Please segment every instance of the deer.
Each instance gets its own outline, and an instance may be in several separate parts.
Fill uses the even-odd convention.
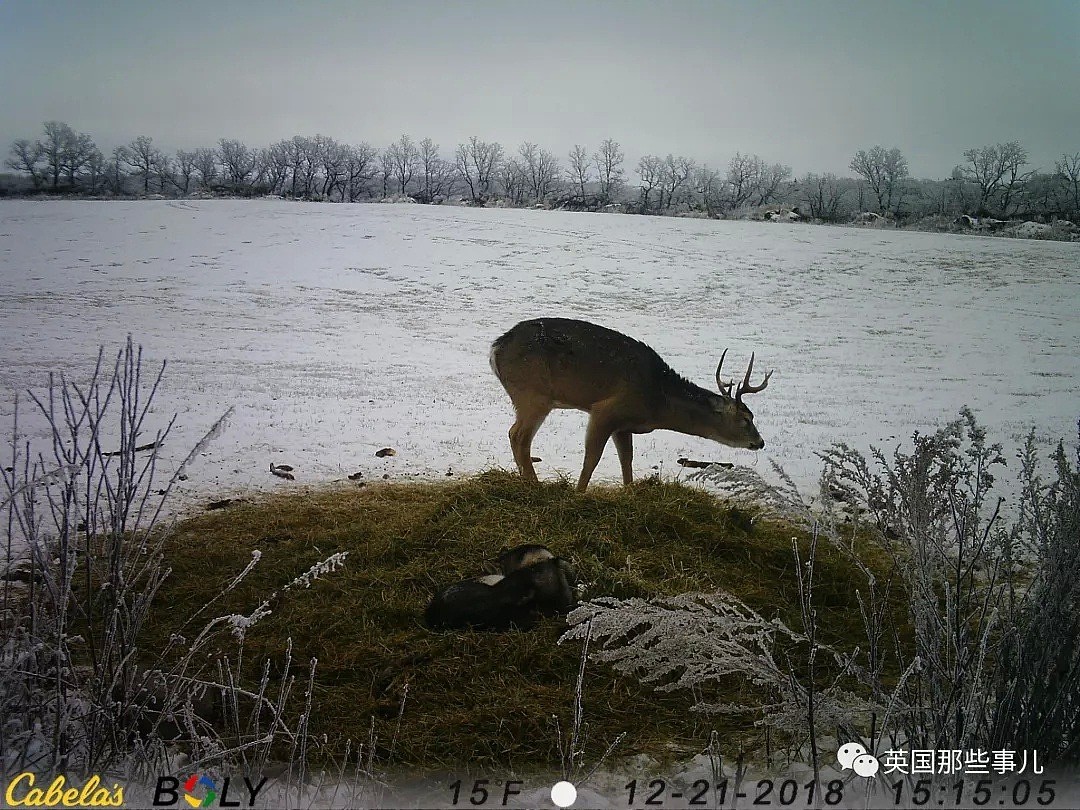
[[[538,482],[531,454],[532,438],[553,409],[578,409],[589,413],[583,465],[576,490],[584,492],[610,438],[616,446],[624,485],[632,484],[633,435],[667,430],[710,439],[731,447],[759,450],[766,446],[742,397],[765,390],[773,371],[768,371],[759,385],[752,385],[753,353],[742,381],[732,394],[734,379],[725,383],[721,375],[727,349],[722,353],[714,376],[720,393],[709,391],[680,376],[648,345],[611,329],[581,320],[547,317],[520,322],[493,342],[489,356],[490,366],[511,399],[517,417],[509,431],[510,444],[517,467],[525,481]]]

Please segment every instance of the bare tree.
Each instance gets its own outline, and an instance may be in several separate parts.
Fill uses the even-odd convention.
[[[257,182],[266,186],[272,194],[282,194],[289,172],[288,151],[284,142],[278,142],[258,151]]]
[[[1067,198],[1071,204],[1070,213],[1074,216],[1080,215],[1080,151],[1070,156],[1064,153],[1061,160],[1055,163],[1055,171],[1061,178],[1067,190]]]
[[[166,193],[169,186],[174,183],[174,179],[172,162],[169,156],[159,151],[155,151],[152,160],[152,171],[159,184],[159,189],[162,194]]]
[[[340,198],[344,199],[344,191],[347,156],[347,149],[330,136],[316,135],[314,139],[313,146],[318,167],[322,175],[321,196],[326,199],[331,199],[336,192],[340,192]]]
[[[757,155],[743,155],[737,152],[729,163],[727,174],[728,196],[727,202],[731,209],[737,209],[747,204],[755,193],[755,186],[761,173],[763,163]]]
[[[641,213],[648,214],[651,210],[650,198],[653,191],[660,186],[663,180],[664,163],[661,158],[651,155],[645,155],[639,161],[637,171],[641,179],[640,194],[640,207]]]
[[[223,139],[219,139],[219,147],[224,176],[227,183],[235,189],[241,189],[248,186],[251,176],[256,168],[257,154],[242,142],[238,140]]]
[[[88,193],[94,194],[98,193],[105,184],[107,179],[108,163],[100,149],[95,147],[86,162],[85,188]]]
[[[830,172],[822,175],[812,174],[806,175],[801,185],[802,191],[802,198],[809,208],[811,217],[827,221],[836,221],[840,215],[840,208],[844,193],[838,177]]]
[[[114,148],[112,152],[106,168],[107,182],[113,193],[119,194],[125,192],[125,176],[121,167],[124,165],[130,165],[128,151],[127,147],[122,145]]]
[[[48,121],[43,124],[44,137],[35,144],[46,166],[46,173],[54,190],[58,189],[61,176],[67,174],[69,185],[74,185],[75,176],[82,167],[94,146],[89,136],[75,132],[68,124],[57,121]]]
[[[4,162],[6,166],[16,171],[25,172],[30,176],[34,189],[39,189],[43,181],[43,176],[39,173],[38,168],[43,156],[39,143],[33,143],[26,139],[19,139],[13,142],[10,151],[11,156]]]
[[[143,135],[135,138],[128,146],[125,152],[125,159],[135,173],[143,178],[143,193],[149,193],[149,182],[154,170],[156,156],[159,151],[153,146],[152,137]]]
[[[530,142],[525,142],[519,148],[518,153],[521,159],[521,165],[527,185],[530,197],[534,203],[540,203],[546,200],[555,190],[555,186],[558,174],[558,162],[553,154]]]
[[[176,173],[179,179],[177,186],[182,195],[187,195],[190,189],[191,183],[195,173],[196,157],[196,153],[192,151],[177,150],[175,163]]]
[[[400,139],[389,147],[386,152],[393,164],[393,171],[399,191],[403,195],[408,194],[408,188],[416,169],[419,157],[416,147],[407,135],[403,134]]]
[[[198,181],[200,186],[205,189],[209,189],[214,183],[218,175],[219,158],[216,150],[211,148],[198,148],[194,154],[194,168],[198,175]]]
[[[956,175],[977,187],[979,195],[975,213],[983,214],[988,211],[991,204],[997,203],[1003,213],[1008,214],[1009,205],[1018,187],[1030,174],[1023,174],[1019,169],[1028,162],[1027,152],[1017,141],[969,149],[963,153],[969,165],[958,165],[954,171]]]
[[[97,150],[96,145],[90,135],[76,132],[68,127],[61,151],[61,159],[68,186],[74,188],[77,184],[79,176]]]
[[[693,190],[699,200],[700,206],[710,217],[722,216],[725,209],[725,184],[718,171],[705,165],[696,172],[693,181]]]
[[[390,196],[390,192],[391,184],[394,178],[396,165],[394,157],[389,148],[380,153],[380,162],[381,194],[382,200]]]
[[[59,180],[63,170],[63,154],[64,144],[71,131],[69,126],[61,122],[49,121],[44,124],[44,137],[36,142],[37,148],[45,164],[47,177],[51,179],[51,186],[54,191],[59,187]]]
[[[537,168],[539,148],[535,143],[525,142],[518,148],[519,163],[525,183],[527,193],[532,197],[533,201],[537,200],[536,192],[537,180]]]
[[[778,198],[781,187],[792,177],[792,167],[777,163],[768,166],[761,160],[759,173],[756,181],[755,196],[755,205],[765,205]]]
[[[625,180],[625,173],[622,167],[625,157],[618,142],[613,139],[609,138],[603,141],[598,152],[593,155],[593,161],[597,167],[599,187],[599,197],[604,204],[608,204],[614,201]]]
[[[1065,177],[1061,172],[1047,173],[1035,172],[1025,181],[1017,208],[1032,214],[1048,215],[1057,218],[1068,217],[1071,206],[1070,191]]]
[[[663,160],[660,185],[661,194],[659,207],[663,211],[668,211],[682,202],[683,193],[695,167],[694,160],[680,156],[676,158],[670,154]]]
[[[439,155],[439,146],[430,138],[426,138],[419,144],[418,153],[418,160],[420,191],[417,198],[422,202],[430,204],[444,199],[452,194],[455,177],[454,167]]]
[[[1008,204],[1018,182],[1026,179],[1026,175],[1020,175],[1020,167],[1027,163],[1027,151],[1016,141],[1008,143],[969,149],[964,152],[964,156],[968,161],[968,165],[958,165],[954,170],[954,175],[976,186],[978,190],[978,199],[975,209],[975,213],[982,215],[989,211],[989,206],[995,202],[995,197],[1000,197],[1000,203],[1003,213],[1007,213]]]
[[[500,177],[503,196],[512,205],[519,206],[524,205],[527,193],[528,184],[525,171],[521,163],[516,158],[510,158],[502,163],[500,169]]]
[[[347,195],[349,202],[354,202],[362,196],[369,195],[371,183],[376,175],[376,162],[378,155],[377,150],[365,141],[348,149],[345,166]]]
[[[310,168],[311,152],[309,138],[297,135],[289,139],[279,142],[277,154],[285,167],[285,174],[288,178],[288,195],[294,198],[298,196],[308,197],[311,193],[310,180],[315,172]],[[284,194],[285,179],[282,183],[282,190]]]
[[[503,157],[503,150],[500,144],[480,141],[477,136],[472,136],[467,144],[460,144],[455,155],[459,175],[468,188],[470,197],[474,204],[483,205],[493,193],[493,182],[497,175],[499,166]]]
[[[866,180],[877,198],[879,211],[883,214],[892,211],[894,198],[901,194],[901,183],[909,174],[907,162],[897,147],[887,150],[880,146],[876,146],[868,151],[858,150],[849,167]]]
[[[590,159],[584,147],[576,144],[569,154],[569,167],[568,174],[569,180],[574,186],[579,197],[583,200],[586,195],[585,186],[590,180]]]

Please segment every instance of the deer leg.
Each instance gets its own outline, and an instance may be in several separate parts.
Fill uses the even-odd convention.
[[[632,466],[633,452],[633,446],[632,433],[629,431],[617,431],[612,436],[618,455],[623,477],[624,485],[632,484],[633,478]]]
[[[586,434],[584,463],[577,487],[577,491],[585,491],[592,474],[602,455],[605,446],[613,431],[608,420],[594,410],[589,421]]]
[[[521,475],[525,480],[533,482],[538,481],[532,462],[531,447],[532,440],[548,414],[548,410],[518,410],[517,418],[509,432],[509,437],[514,458]]]

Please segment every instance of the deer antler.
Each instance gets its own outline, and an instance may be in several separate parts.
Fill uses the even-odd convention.
[[[750,385],[750,379],[753,367],[754,359],[754,354],[752,353],[751,357],[744,379],[739,385],[736,391],[735,397],[736,401],[741,401],[743,395],[762,391],[767,387],[772,371],[767,372],[762,383],[757,386]]]
[[[731,398],[731,391],[734,384],[734,380],[724,383],[721,376],[721,371],[724,360],[726,356],[726,349],[725,349],[720,359],[716,372],[716,383],[722,395]]]

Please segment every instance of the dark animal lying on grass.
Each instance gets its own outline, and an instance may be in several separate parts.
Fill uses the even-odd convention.
[[[497,559],[497,565],[504,576],[526,567],[556,557],[551,551],[542,545],[534,544],[526,544],[500,553]]]
[[[566,614],[575,604],[575,575],[569,565],[542,546],[530,545],[510,550],[499,556],[499,566],[504,574],[476,577],[453,584],[436,594],[425,610],[425,622],[431,629],[467,629],[505,631],[515,628],[523,630],[532,629],[542,618]]]

